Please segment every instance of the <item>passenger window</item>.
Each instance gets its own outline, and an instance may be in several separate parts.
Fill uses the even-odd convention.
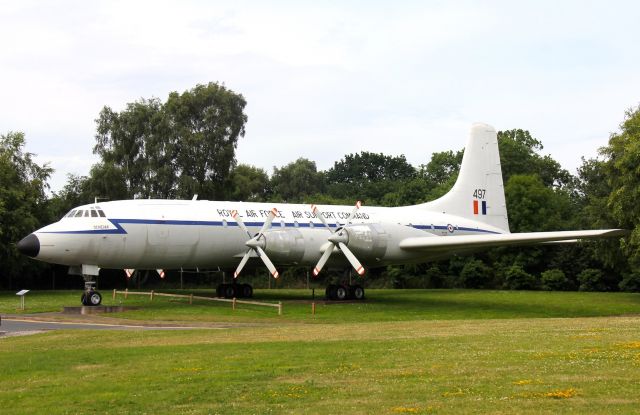
[[[98,213],[96,211],[92,209],[91,212],[91,217],[98,217]]]

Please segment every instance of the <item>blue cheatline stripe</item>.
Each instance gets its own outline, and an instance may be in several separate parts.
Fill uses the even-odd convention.
[[[107,219],[114,225],[116,229],[102,229],[86,230],[45,232],[42,233],[65,234],[127,234],[126,230],[120,225],[125,224],[167,225],[223,227],[224,221],[204,221],[182,220],[162,220],[140,219]],[[448,226],[414,225],[410,225],[414,228],[422,230],[447,230]],[[456,230],[463,231],[484,233],[497,234],[498,232],[477,228],[458,227]],[[299,222],[297,227],[306,228],[318,228],[323,229],[325,225],[318,223],[314,223],[313,226],[308,222]],[[264,222],[245,222],[245,226],[258,227],[263,226]],[[271,229],[276,229],[281,227],[281,222],[273,221]],[[285,222],[285,227],[296,227],[295,223],[291,222]],[[238,226],[238,222],[226,222],[226,226]],[[329,224],[330,227],[334,228],[345,225]],[[483,204],[483,211],[485,210]]]
[[[476,232],[481,233],[496,234],[500,234],[498,232],[477,228],[459,227],[455,227],[455,230],[459,231]],[[414,228],[422,230],[448,230],[448,226],[441,226],[435,225],[432,229],[431,225],[412,225]]]
[[[482,214],[485,215],[487,214],[487,205],[486,201],[482,201]]]

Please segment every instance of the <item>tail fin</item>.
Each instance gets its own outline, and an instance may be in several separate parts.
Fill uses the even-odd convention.
[[[456,182],[452,189],[445,195],[437,200],[420,205],[427,209],[467,218],[482,222],[509,233],[509,228],[496,131],[493,127],[482,123],[475,123],[472,127],[464,152],[461,168]]]

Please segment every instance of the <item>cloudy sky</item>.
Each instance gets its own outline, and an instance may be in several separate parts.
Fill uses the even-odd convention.
[[[640,104],[640,3],[636,1],[396,1],[223,2],[205,1],[70,1],[42,2],[0,0],[0,134],[23,130],[27,139],[27,150],[38,155],[38,162],[48,162],[56,171],[51,181],[52,191],[64,186],[67,173],[86,174],[96,159],[92,152],[97,114],[105,104],[117,110],[140,98],[158,97],[165,100],[170,91],[185,91],[199,83],[218,82],[243,95],[248,102],[246,136],[239,141],[237,161],[263,167],[269,172],[302,156],[316,161],[319,169],[327,169],[346,154],[365,150],[405,156],[416,166],[427,162],[434,151],[463,148],[471,122],[484,121],[500,129],[525,128],[542,141],[547,152],[572,172],[580,163],[580,156],[593,157],[623,119],[625,109]]]

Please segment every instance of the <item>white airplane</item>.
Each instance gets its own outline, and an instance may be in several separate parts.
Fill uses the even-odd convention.
[[[255,267],[262,261],[275,279],[279,276],[276,266],[314,266],[314,276],[326,265],[333,267],[353,267],[361,277],[366,269],[394,264],[417,263],[497,246],[530,244],[623,236],[627,231],[616,229],[524,233],[512,234],[509,230],[496,130],[489,125],[477,123],[472,126],[458,178],[453,188],[440,199],[419,205],[399,207],[342,206],[188,200],[128,200],[89,204],[73,209],[59,221],[37,230],[20,241],[16,246],[20,252],[41,261],[70,266],[70,273],[82,274],[86,281],[82,302],[86,305],[100,305],[102,296],[94,288],[94,278],[101,268],[124,269],[128,276],[134,270],[157,270],[161,273],[168,269],[236,269],[233,284],[220,284],[217,295],[228,297],[250,297],[253,291],[251,285],[234,283],[248,261]],[[362,285],[330,285],[326,294],[331,299],[364,298]]]

